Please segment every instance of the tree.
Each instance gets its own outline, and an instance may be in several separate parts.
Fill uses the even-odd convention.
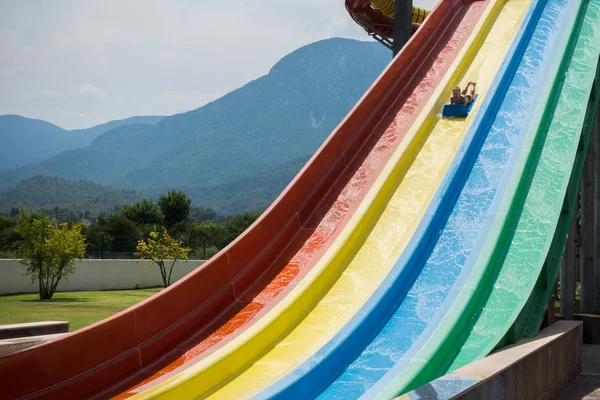
[[[109,217],[99,216],[97,222],[89,228],[87,232],[88,242],[88,249],[90,253],[98,253],[102,259],[106,252],[125,253],[133,254],[136,248],[137,242],[142,236],[140,230],[136,224],[121,214],[114,214]]]
[[[61,279],[75,272],[75,259],[81,260],[85,255],[86,244],[85,243],[85,237],[81,234],[82,226],[78,223],[65,223],[57,225],[55,220],[52,224],[57,228],[52,231],[48,245],[50,249],[50,260],[46,283],[46,294],[48,299],[51,299]]]
[[[19,238],[18,234],[14,231],[15,223],[13,220],[2,216],[0,216],[0,256],[4,255],[12,258],[11,252],[13,249],[16,242]]]
[[[165,288],[171,284],[171,276],[176,262],[181,259],[187,260],[190,249],[183,247],[182,243],[172,238],[164,227],[162,233],[155,231],[150,232],[149,237],[147,241],[142,240],[138,242],[136,255],[140,260],[151,259],[159,268],[163,282]]]
[[[125,205],[121,210],[122,215],[139,226],[146,225],[161,225],[163,222],[163,214],[159,206],[152,201],[145,199],[130,205]]]
[[[217,218],[217,213],[213,209],[209,208],[204,208],[199,206],[191,207],[190,214],[190,219],[197,221],[211,221]]]
[[[170,234],[184,243],[186,247],[190,247],[190,251],[191,257],[202,257],[207,260],[207,254],[210,256],[215,254],[215,250],[217,251],[227,244],[229,235],[225,227],[212,222],[195,222],[190,220],[186,220],[173,225],[169,230]]]
[[[15,231],[22,237],[17,243],[17,251],[22,263],[26,268],[26,274],[31,276],[32,282],[38,280],[40,299],[51,299],[61,279],[75,272],[74,260],[83,258],[85,253],[85,240],[81,232],[82,227],[78,224],[63,224],[59,225],[56,219],[50,219],[42,209],[37,213],[21,208],[17,220]]]
[[[260,214],[256,213],[245,213],[236,215],[227,223],[227,229],[230,235],[229,240],[233,241],[251,225],[257,220]]]
[[[189,216],[191,203],[191,198],[184,192],[177,190],[171,190],[165,195],[161,195],[159,199],[158,204],[164,216],[164,222],[166,227],[169,228],[179,222],[186,220]]]
[[[229,234],[226,228],[211,222],[199,222],[195,224],[194,233],[199,240],[203,250],[202,255],[204,259],[207,259],[207,251],[206,253],[207,245],[215,246],[218,250],[224,247],[227,243]]]
[[[107,226],[110,237],[110,250],[119,253],[131,253],[135,252],[137,241],[143,235],[139,228],[134,222],[119,214],[114,214],[109,217],[107,221]]]
[[[172,237],[183,242],[188,248],[195,239],[196,239],[194,235],[194,222],[189,220],[184,220],[186,221],[181,221],[173,225],[169,228],[169,232]]]

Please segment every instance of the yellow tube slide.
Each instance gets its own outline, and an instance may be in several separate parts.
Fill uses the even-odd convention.
[[[384,15],[393,19],[394,15],[394,0],[373,0],[371,4],[373,8],[377,9]],[[431,11],[423,8],[413,6],[412,19],[412,23],[422,23],[427,16]]]

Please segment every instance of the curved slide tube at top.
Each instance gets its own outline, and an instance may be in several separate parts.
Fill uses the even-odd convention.
[[[506,81],[510,82],[529,37],[521,28],[487,95],[487,99],[482,106],[457,155],[441,187],[433,201],[423,221],[392,272],[368,303],[353,319],[328,345],[295,371],[262,392],[258,398],[308,398],[314,396],[313,391],[327,384],[329,375],[336,375],[336,370],[343,369],[355,359],[358,354],[375,337],[402,300],[396,295],[403,292],[402,286],[410,284],[431,253],[434,242],[429,239],[437,236],[451,212],[460,187],[464,184],[489,130],[489,121],[493,120],[506,93]],[[378,380],[372,376],[365,376],[366,370],[371,375],[384,376],[382,370],[390,363],[373,348],[366,351],[354,364],[362,366],[365,370],[354,368],[354,375],[351,368],[334,384],[336,388],[326,390],[324,398],[357,397],[361,394],[355,387]],[[388,330],[390,335],[388,341],[395,344],[399,341],[406,341],[416,333]],[[400,357],[399,349],[394,348],[382,353]],[[385,346],[386,340],[379,335],[376,341],[379,347]],[[530,11],[526,21],[534,14]],[[479,197],[476,190],[472,195]],[[368,360],[369,356],[377,360]],[[414,320],[414,315],[407,320]],[[536,18],[532,18],[535,26]],[[398,348],[406,348],[402,345]]]
[[[477,266],[478,260],[486,254],[481,252],[486,238],[496,234],[492,222],[497,218],[502,218],[500,204],[514,173],[518,171],[523,162],[522,156],[529,153],[530,131],[529,126],[536,123],[534,114],[539,103],[544,101],[542,90],[546,81],[552,76],[551,69],[552,60],[563,55],[558,44],[573,24],[568,22],[569,8],[577,3],[563,0],[537,1],[529,30],[535,26],[535,31],[526,33],[523,43],[527,48],[522,56],[516,56],[512,74],[506,75],[503,90],[509,94],[501,102],[497,117],[490,120],[489,133],[463,190],[433,252],[446,259],[450,254],[462,254],[455,262],[464,264],[451,291],[435,314],[428,320],[428,326],[402,357],[365,397],[378,395],[382,398],[389,398],[432,380],[443,374],[465,329],[464,322],[477,303],[471,294],[486,284],[478,279],[482,272]],[[454,240],[448,241],[449,235],[454,236]],[[466,229],[464,221],[469,221]]]
[[[375,9],[380,11],[384,15],[389,18],[393,18],[395,14],[394,6],[395,0],[371,0],[371,6]],[[422,23],[428,15],[430,11],[420,7],[412,6],[412,23]],[[356,6],[361,4],[355,0],[354,0],[353,4]]]
[[[351,18],[369,34],[375,33],[371,27],[375,27],[379,33],[388,38],[392,39],[393,35],[394,23],[393,19],[394,13],[394,0],[346,0],[345,3],[346,8]],[[413,33],[418,29],[420,25],[425,19],[429,15],[430,11],[419,7],[413,7],[412,19],[413,27]]]
[[[544,128],[534,142],[536,156],[528,162],[515,185],[515,192],[505,202],[509,217],[503,223],[502,230],[509,235],[494,248],[495,253],[490,261],[496,269],[483,302],[468,326],[469,334],[465,337],[457,350],[458,354],[449,368],[459,367],[488,353],[509,330],[526,303],[539,277],[559,220],[578,151],[581,142],[583,129],[588,103],[597,74],[600,51],[600,1],[592,0],[584,3],[585,16],[579,29],[574,29],[568,38],[570,49],[563,58],[551,86],[550,102],[542,111],[541,124]],[[596,97],[591,100],[597,104]],[[590,133],[586,128],[583,133]]]
[[[338,326],[351,317],[353,313],[383,279],[389,267],[385,259],[396,251],[392,245],[381,248],[380,243],[387,243],[396,236],[396,231],[404,232],[398,252],[413,230],[451,159],[453,149],[457,148],[461,138],[460,132],[440,132],[433,138],[428,139],[412,167],[411,163],[428,134],[427,128],[417,133],[414,128],[396,152],[401,160],[388,163],[390,170],[379,178],[381,191],[373,189],[374,194],[370,200],[365,200],[355,215],[358,224],[356,230],[350,230],[338,239],[338,249],[332,247],[323,260],[322,266],[313,270],[278,306],[236,341],[235,345],[223,350],[221,357],[215,356],[192,368],[139,396],[146,398],[158,396],[173,398],[201,397],[210,394],[220,383],[232,378],[273,346],[274,341],[299,322],[307,310],[334,284],[327,296],[335,301],[324,300],[278,345],[264,358],[275,357],[286,365],[291,358],[304,357],[303,353],[310,350],[303,343],[309,343],[315,348],[329,336],[337,332]],[[266,377],[259,372],[257,376],[254,371],[272,363],[261,360],[215,395],[232,398],[248,394],[249,386],[256,381],[255,376]],[[382,228],[377,236],[366,242],[366,247],[361,244],[403,175],[407,168],[411,169],[398,192],[404,194],[398,197],[388,216],[378,220],[385,220],[392,229]],[[442,105],[447,94],[438,91],[435,104],[431,103],[421,119],[436,118],[431,109]],[[346,268],[348,262],[357,250],[359,257]],[[483,7],[486,3],[474,3],[469,9]],[[237,390],[242,392],[224,394],[223,391]],[[365,268],[364,262],[373,263],[369,268]],[[280,350],[286,353],[282,358],[278,357]],[[416,201],[406,202],[406,195]],[[337,276],[345,269],[342,275],[336,282]],[[450,86],[448,77],[444,86]],[[424,179],[415,179],[415,173]],[[398,213],[405,215],[397,219]]]
[[[368,169],[372,170],[386,161],[395,146],[385,144],[396,138],[396,144],[414,120],[426,102],[427,98],[436,86],[444,71],[449,67],[457,53],[461,43],[465,41],[483,8],[482,6],[461,6],[455,9],[460,3],[441,2],[439,10],[433,13],[428,24],[423,27],[423,31],[417,35],[429,38],[426,46],[416,38],[417,43],[421,43],[416,53],[412,53],[415,44],[411,42],[408,46],[394,62],[385,75],[396,74],[397,79],[402,79],[403,74],[413,68],[420,73],[412,77],[414,81],[420,80],[422,86],[413,91],[410,86],[404,86],[398,95],[401,102],[392,107],[395,118],[383,117],[382,121],[394,119],[393,123],[387,128],[380,141],[374,145],[361,167],[357,168],[351,181],[356,180],[360,181],[364,179],[365,174],[371,176],[376,174],[372,172],[368,173]],[[123,393],[121,398],[130,396],[148,389],[167,378],[171,377],[202,360],[210,352],[204,352],[200,357],[190,358],[182,365],[168,366],[159,373]],[[210,349],[211,352],[221,345],[244,331],[251,323],[249,322]],[[342,192],[358,192],[357,186],[350,184]],[[454,31],[463,16],[466,20],[471,21],[468,25],[462,22],[462,29]],[[270,302],[269,307],[277,303],[285,293],[281,293],[278,298]],[[395,67],[402,62],[407,68],[400,70]],[[266,311],[268,307],[264,308],[257,316],[254,321]],[[366,145],[363,151],[371,150],[371,145]],[[426,55],[421,56],[417,54],[426,50]],[[354,209],[347,209],[345,213],[349,214]],[[443,24],[438,23],[438,19],[443,19]],[[445,28],[441,31],[437,31],[440,26]],[[381,135],[374,131],[373,136]],[[192,349],[189,353],[193,353],[197,349]],[[344,226],[340,224],[338,231]],[[416,59],[419,65],[409,65],[415,64]],[[338,198],[339,202],[346,204]],[[292,282],[291,287],[296,284]],[[382,126],[380,130],[386,128]]]
[[[179,355],[182,342],[197,342],[209,321],[218,326],[222,310],[229,310],[232,304],[241,310],[251,296],[244,296],[244,290],[264,285],[265,277],[259,275],[277,255],[281,255],[282,243],[305,241],[313,230],[314,209],[322,213],[326,189],[339,190],[340,175],[365,143],[373,144],[373,136],[382,131],[378,127],[390,109],[406,102],[406,113],[393,124],[400,126],[422,107],[439,71],[433,71],[422,88],[413,92],[418,79],[423,78],[433,60],[451,60],[455,55],[455,48],[438,48],[447,37],[445,24],[434,23],[447,14],[451,15],[465,9],[460,1],[442,1],[436,18],[431,15],[432,25],[424,24],[422,29],[350,113],[297,177],[262,217],[243,235],[204,266],[159,294],[106,320],[39,347],[0,357],[0,381],[12,383],[5,386],[5,394],[14,397],[32,395],[39,398],[67,393],[73,396],[107,395],[115,392],[111,386],[123,382],[123,389],[133,384],[169,352]],[[392,128],[384,136],[398,140],[398,133]],[[348,206],[337,203],[338,211],[342,211]],[[81,348],[90,348],[96,351],[80,353]],[[379,141],[379,147],[393,146]],[[459,43],[463,40],[459,36],[452,39]],[[443,72],[444,64],[435,63]],[[441,55],[430,51],[437,48]]]

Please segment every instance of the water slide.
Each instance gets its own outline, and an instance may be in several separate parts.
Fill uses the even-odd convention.
[[[467,40],[485,7],[485,2],[465,4],[455,0],[448,0],[440,3],[402,54],[395,59],[335,130],[294,180],[251,228],[224,250],[189,276],[149,299],[108,319],[38,347],[0,357],[0,381],[8,398],[81,397],[102,398],[118,394],[131,395],[128,390],[148,380],[154,381],[185,368],[213,354],[258,323],[293,290],[300,285],[339,237],[349,238],[346,228],[353,216],[360,214],[359,207],[388,161],[402,143],[414,154],[422,144],[419,139],[404,140],[408,129],[426,106],[447,69],[455,60],[463,43]],[[319,269],[319,273],[333,273],[325,283],[332,284],[340,271]]]
[[[237,240],[189,276],[142,303],[104,321],[35,348],[0,357],[0,378],[6,398],[155,398],[306,398],[393,397],[489,353],[494,347],[536,333],[548,301],[575,196],[572,182],[578,182],[597,100],[596,79],[600,41],[600,0],[492,0],[482,1],[442,0],[403,49],[288,187],[256,223]],[[453,85],[478,81],[479,99],[467,119],[444,119],[439,115]],[[368,5],[377,19],[386,17],[383,3]],[[348,1],[349,12],[365,6],[367,1]]]

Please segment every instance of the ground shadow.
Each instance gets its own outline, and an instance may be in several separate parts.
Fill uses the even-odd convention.
[[[89,300],[84,298],[58,298],[56,299],[44,299],[42,300],[38,299],[26,300],[22,300],[22,302],[45,302],[52,303],[57,302],[55,303],[66,302],[89,302]]]

